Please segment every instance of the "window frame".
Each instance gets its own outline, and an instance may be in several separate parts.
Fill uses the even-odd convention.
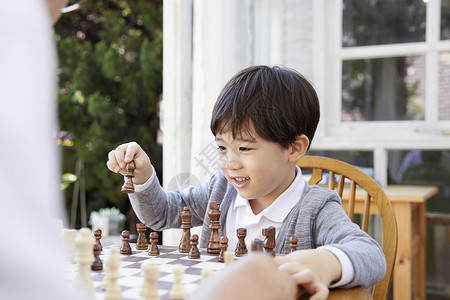
[[[424,42],[352,47],[342,47],[342,17],[343,1],[333,1],[319,0],[314,2],[314,18],[315,34],[314,49],[315,57],[313,57],[315,74],[313,80],[316,84],[321,101],[321,121],[311,149],[318,150],[374,150],[375,178],[384,184],[387,184],[387,150],[434,149],[448,149],[450,145],[450,120],[439,120],[439,53],[450,51],[450,40],[440,41],[440,0],[432,0],[427,3],[426,16],[426,38]],[[425,55],[426,59],[425,80],[425,120],[401,121],[383,121],[341,122],[342,86],[342,61],[350,59],[394,57],[406,55]]]

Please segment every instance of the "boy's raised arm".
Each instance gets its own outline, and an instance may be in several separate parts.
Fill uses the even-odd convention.
[[[133,180],[134,184],[143,184],[152,176],[153,170],[150,159],[144,150],[135,142],[130,142],[118,146],[116,149],[112,150],[108,153],[108,160],[106,164],[110,171],[124,175],[126,174],[126,164],[134,160],[135,164],[134,176]]]

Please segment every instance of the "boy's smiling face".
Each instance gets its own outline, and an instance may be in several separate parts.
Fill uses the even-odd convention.
[[[241,135],[233,139],[232,132],[227,132],[216,135],[216,142],[218,147],[220,164],[222,170],[227,179],[237,190],[240,196],[251,201],[251,206],[255,213],[259,213],[263,209],[267,207],[282,193],[288,188],[295,178],[295,166],[297,159],[295,146],[291,146],[287,149],[283,148],[279,144],[264,139],[258,136],[251,123],[248,132],[243,130]]]

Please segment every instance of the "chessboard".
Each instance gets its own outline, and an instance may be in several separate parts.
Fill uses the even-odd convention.
[[[174,282],[173,269],[177,264],[181,264],[185,267],[185,271],[182,282],[187,294],[191,295],[203,279],[201,271],[210,269],[216,272],[226,267],[226,263],[218,262],[218,255],[207,253],[206,249],[199,248],[201,254],[199,259],[189,259],[187,253],[180,253],[177,246],[164,246],[158,245],[160,255],[156,256],[149,256],[148,250],[136,250],[136,244],[130,243],[132,250],[132,255],[125,255],[121,254],[120,277],[117,281],[121,289],[122,295],[124,300],[129,300],[142,299],[139,294],[143,283],[143,279],[141,267],[143,263],[150,262],[159,267],[159,277],[157,282],[158,292],[162,300],[170,300],[169,296],[170,290]],[[95,299],[104,299],[105,292],[102,288],[102,283],[105,276],[104,267],[102,271],[91,271],[92,276],[96,293]],[[78,270],[78,265],[75,263],[68,263],[66,271],[66,278],[70,283],[74,280]],[[111,252],[111,247],[114,245],[120,248],[120,245],[111,242],[103,244],[103,249],[100,257],[104,264]],[[242,257],[235,257],[236,261]]]

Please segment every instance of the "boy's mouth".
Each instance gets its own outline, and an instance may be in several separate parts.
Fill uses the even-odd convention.
[[[236,187],[242,187],[246,185],[246,183],[251,179],[248,177],[232,177],[233,182]]]

